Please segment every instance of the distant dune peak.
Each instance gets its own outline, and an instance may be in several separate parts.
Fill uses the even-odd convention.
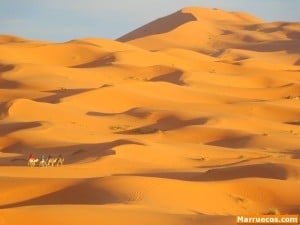
[[[263,20],[249,14],[242,12],[228,12],[220,9],[214,8],[192,7],[186,7],[174,13],[164,17],[162,17],[147,24],[117,39],[119,41],[127,42],[128,41],[148,36],[160,34],[167,33],[183,25],[193,21],[201,21],[205,20],[214,21],[225,21],[251,23],[262,23]]]
[[[189,12],[185,12],[182,10],[176,12],[165,17],[160,18],[141,27],[117,39],[118,41],[122,41],[124,42],[135,39],[147,36],[159,34],[166,33],[188,22],[192,21],[196,21],[197,19],[193,14]]]
[[[196,17],[197,19],[201,19],[205,18],[215,20],[241,20],[245,22],[258,23],[264,22],[263,20],[247,13],[243,12],[229,12],[221,9],[215,8],[192,7],[191,7],[186,7],[181,9],[181,12],[185,13],[189,13]]]
[[[3,34],[4,35],[0,35],[0,44],[14,42],[22,42],[29,41],[23,38],[11,35],[7,35]]]
[[[298,24],[285,22],[281,24],[273,23],[265,23],[263,20],[245,12],[230,12],[220,9],[212,8],[190,7],[186,7],[174,13],[151,22],[119,38],[117,41],[126,42],[132,45],[146,50],[157,51],[172,48],[178,48],[191,50],[212,56],[221,51],[232,48],[258,51],[262,52],[269,51],[278,51],[279,49],[273,43],[281,41],[287,45],[281,45],[280,50],[285,50],[289,52],[298,52],[290,49],[289,45],[294,45],[299,36],[299,31]]]

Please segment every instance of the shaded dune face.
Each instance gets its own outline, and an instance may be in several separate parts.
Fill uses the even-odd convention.
[[[12,132],[18,131],[18,130],[31,128],[40,126],[41,124],[37,122],[26,122],[24,123],[14,123],[4,124],[0,124],[1,129],[0,134],[1,135],[6,135]]]
[[[179,129],[179,128],[187,126],[198,125],[204,124],[207,120],[206,118],[199,118],[188,120],[185,121],[180,119],[175,116],[168,116],[157,120],[157,122],[156,123],[142,127],[137,128],[130,130],[119,132],[122,134],[148,134],[155,133],[159,131],[166,131]]]
[[[149,80],[152,81],[163,81],[173,83],[179,85],[183,85],[185,84],[181,77],[182,77],[182,72],[180,71],[176,71],[174,72],[170,72],[172,73],[165,74],[155,77]]]
[[[100,223],[116,225],[149,224],[167,225],[234,224],[236,214],[270,214],[278,211],[282,214],[299,213],[300,191],[299,140],[300,132],[299,23],[281,22],[266,23],[258,18],[245,13],[193,7],[189,7],[149,23],[123,36],[116,41],[97,38],[89,38],[60,43],[53,43],[31,40],[0,34],[0,224],[32,224],[32,211],[36,221],[42,221],[45,225],[65,223],[74,225]],[[31,153],[37,158],[62,155],[64,159],[63,166],[27,167],[27,160]]]
[[[5,65],[1,64],[0,67],[0,72],[3,73],[11,70],[15,68],[14,67],[13,65]]]
[[[196,21],[197,19],[195,16],[189,13],[185,13],[181,11],[179,11],[175,13],[163,18],[158,19],[135,30],[117,39],[119,41],[125,42],[131,40],[140,38],[145,36],[149,36],[157,34],[161,34],[169,32],[178,27],[184,24],[192,21]]]
[[[50,93],[54,93],[54,95],[49,96],[36,99],[35,100],[35,101],[40,102],[51,103],[55,104],[60,102],[61,99],[67,97],[81,93],[82,93],[86,91],[92,90],[94,89],[68,89],[68,90],[61,88],[63,89],[57,90],[46,91],[44,92]]]
[[[25,206],[36,205],[61,205],[65,204],[70,205],[83,205],[87,204],[98,205],[109,204],[107,203],[114,204],[123,202],[127,201],[120,196],[116,196],[108,190],[102,189],[101,186],[97,188],[97,183],[92,179],[83,180],[73,181],[73,183],[67,185],[59,190],[55,192],[50,192],[49,194],[45,194],[41,196],[34,197],[28,200],[22,201],[21,202],[4,205],[0,208],[9,208]],[[42,185],[43,180],[38,180],[37,185]],[[82,198],[82,196],[83,195],[86,197]],[[58,184],[59,180],[56,181]]]
[[[105,56],[99,59],[97,59],[93,61],[86,63],[73,66],[72,68],[91,68],[103,66],[108,65],[114,62],[115,61],[115,57],[112,55],[107,55],[109,56]]]
[[[20,37],[9,35],[1,35],[0,40],[0,44],[13,43],[24,42],[28,41],[25,39]]]
[[[0,88],[3,89],[10,89],[17,88],[19,87],[19,83],[15,81],[11,81],[4,78],[3,78],[2,74],[6,72],[8,72],[14,69],[14,67],[15,66],[11,65],[0,64]]]
[[[176,173],[176,172],[152,174],[136,174],[141,176],[158,177],[163,178],[174,179],[190,181],[220,181],[236,179],[254,177],[273,179],[286,180],[288,176],[287,170],[283,167],[279,165],[267,164],[253,164],[255,165],[238,166],[234,166],[226,168],[208,170],[206,173],[180,172]]]

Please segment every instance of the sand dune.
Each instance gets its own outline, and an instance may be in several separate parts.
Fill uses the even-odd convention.
[[[299,43],[300,23],[280,22],[266,23],[260,19],[242,12],[228,12],[218,9],[189,7],[154,21],[121,37],[117,41],[98,38],[77,39],[62,43],[35,41],[8,35],[0,35],[0,224],[32,224],[32,213],[36,221],[42,220],[44,224],[77,224],[96,223],[113,224],[176,224],[180,225],[201,224],[234,224],[236,214],[264,214],[275,208],[282,213],[299,213],[300,208],[299,189],[300,171],[299,160],[300,112]],[[31,152],[38,157],[62,154],[65,160],[63,167],[27,168],[27,158]]]
[[[265,23],[261,20],[248,14],[239,12],[227,12],[217,9],[193,8],[185,8],[173,14],[159,19],[133,31],[119,38],[118,41],[126,42],[145,49],[152,50],[163,50],[167,48],[183,48],[192,50],[209,55],[217,56],[226,49],[243,50],[249,50],[254,51],[252,56],[241,54],[228,60],[234,62],[242,60],[255,58],[265,52],[282,51],[289,51],[290,55],[282,54],[283,59],[284,57],[296,58],[299,53],[299,37],[300,23],[279,22],[275,23]],[[280,59],[279,54],[273,58],[271,53],[265,60],[269,67],[272,63],[272,58]],[[254,66],[259,67],[264,64],[257,62]],[[290,61],[287,65],[293,65]]]
[[[9,35],[1,35],[0,38],[0,43],[3,44],[13,43],[22,42],[26,42],[30,40],[28,40],[20,37]]]

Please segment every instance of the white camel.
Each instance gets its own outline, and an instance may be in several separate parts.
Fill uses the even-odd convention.
[[[52,166],[52,167],[56,164],[58,159],[56,158],[49,158],[48,161],[48,166]]]
[[[47,167],[47,163],[45,159],[41,159],[43,160],[40,160],[39,165],[41,167]]]
[[[62,166],[64,161],[64,158],[63,157],[59,157],[57,160],[57,166]]]
[[[28,161],[28,166],[33,167],[38,166],[42,167],[55,166],[62,166],[64,161],[64,158],[60,156],[59,157],[51,158],[53,157],[46,159],[48,160],[36,158],[30,158]]]
[[[35,167],[36,164],[38,164],[39,160],[38,158],[34,159],[35,158],[30,158],[28,161],[28,166],[33,167]]]

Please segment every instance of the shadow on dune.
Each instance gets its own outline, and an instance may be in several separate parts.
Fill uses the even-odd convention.
[[[18,82],[14,81],[7,80],[3,78],[2,78],[1,74],[12,70],[15,68],[13,67],[15,66],[11,65],[0,64],[0,89],[12,89],[20,87],[20,84]]]
[[[295,30],[290,30],[290,32],[288,27],[291,25],[293,25],[297,26],[297,23],[287,22],[281,22],[279,25],[274,23],[264,24],[258,24],[252,25],[245,27],[246,30],[253,31],[257,31],[267,33],[280,32],[284,32],[289,39],[299,40],[300,38],[300,32]]]
[[[0,64],[0,73],[2,73],[10,71],[14,69],[14,66],[12,65],[6,64],[8,65],[4,64]]]
[[[300,150],[292,153],[292,158],[295,159],[300,159]]]
[[[22,143],[17,143],[8,147],[3,149],[2,152],[7,153],[18,153],[23,155],[19,157],[13,157],[2,159],[0,157],[0,165],[11,166],[24,166],[24,160],[27,161],[27,158],[31,152],[37,157],[39,157],[44,154],[46,156],[50,155],[55,156],[61,154],[65,159],[65,164],[69,164],[79,162],[85,163],[83,162],[98,160],[105,156],[112,155],[116,154],[113,148],[124,145],[144,145],[141,143],[124,139],[119,139],[114,141],[101,143],[89,144],[81,144],[65,146],[49,148],[33,148],[26,145]]]
[[[222,30],[222,34],[220,35],[229,35],[234,34],[234,32],[230,30]]]
[[[300,32],[298,31],[289,31],[291,32],[287,32],[287,37],[294,40],[300,40]]]
[[[158,173],[128,174],[125,175],[141,176],[172,179],[188,181],[223,181],[237,179],[254,177],[257,178],[263,178],[274,179],[285,180],[289,177],[285,168],[276,164],[267,163],[265,164],[259,164],[239,166],[225,168],[215,169],[208,170],[207,172],[174,172]],[[122,173],[118,175],[123,175]]]
[[[235,162],[223,164],[215,165],[203,166],[197,167],[200,168],[220,168],[232,166],[235,166],[242,163],[250,162],[256,160],[269,158],[271,156],[264,156],[260,157],[246,159],[243,159]]]
[[[262,41],[264,40],[253,42],[252,43],[246,42],[245,44],[239,45],[234,45],[230,46],[233,48],[237,48],[250,50],[260,52],[286,51],[287,53],[291,54],[296,53],[300,53],[300,43],[299,39],[300,35],[300,32],[296,31],[289,31],[287,32],[285,31],[287,26],[291,25],[293,23],[287,23],[283,22],[280,24],[259,24],[251,25],[244,28],[249,31],[253,31],[254,35],[258,33],[256,32],[262,32],[267,34],[275,32],[286,32],[286,33],[286,36],[290,39],[286,40],[280,40]]]
[[[102,188],[98,185],[100,178],[96,179],[87,179],[71,186],[62,189],[57,191],[34,198],[27,200],[10,204],[0,205],[0,209],[28,206],[37,205],[62,205],[66,204],[75,205],[100,205],[118,203],[122,203],[126,202],[126,199],[115,195],[111,192]],[[22,190],[19,191],[22,193]]]
[[[14,89],[20,87],[20,84],[18,82],[6,80],[0,77],[0,89]]]
[[[134,117],[141,118],[145,118],[151,115],[151,111],[145,108],[142,108],[136,107],[131,109],[130,109],[124,112],[118,113],[110,113],[92,112],[87,112],[86,114],[90,116],[100,116],[98,117],[105,116],[123,115],[122,114],[128,115]]]
[[[6,135],[10,133],[18,131],[24,129],[28,129],[38,127],[43,125],[39,122],[21,122],[19,123],[14,123],[0,124],[0,135]]]
[[[289,122],[285,122],[286,124],[293,125],[300,125],[300,121],[293,121]]]
[[[294,150],[293,150],[281,152],[282,153],[286,154],[291,156],[292,159],[300,159],[300,150],[296,149]]]
[[[87,112],[86,115],[91,116],[101,117],[104,116],[110,116],[119,115],[123,113],[109,113],[95,112],[91,111],[93,112]]]
[[[243,148],[247,146],[252,139],[252,136],[249,135],[249,136],[236,137],[232,138],[228,138],[215,141],[206,143],[206,145],[218,146],[219,147],[236,148]]]
[[[117,39],[117,41],[125,42],[147,36],[165,33],[169,32],[186,23],[193,21],[197,21],[196,17],[190,13],[184,13],[180,11],[178,11],[168,16],[161,18],[160,18],[141,27]]]
[[[148,81],[150,81],[154,82],[155,81],[161,81],[171,83],[178,85],[184,85],[186,84],[182,79],[183,72],[178,70],[179,71],[176,71],[169,73],[158,76],[153,78]]]
[[[0,102],[0,119],[4,118],[7,114],[7,106],[8,102]]]
[[[198,125],[202,125],[206,123],[208,120],[208,118],[199,118],[188,120],[183,120],[175,116],[168,116],[161,119],[160,119],[155,123],[150,125],[137,128],[129,130],[118,132],[115,133],[122,134],[134,134],[132,135],[141,134],[150,134],[155,133],[161,131],[166,131],[178,129],[188,126]]]
[[[85,63],[70,67],[71,68],[92,68],[104,66],[110,65],[114,62],[116,61],[116,57],[113,55],[108,55],[104,57],[103,57],[87,63]]]
[[[283,22],[279,24],[272,23],[258,24],[250,25],[244,28],[247,30],[252,31],[258,31],[266,33],[271,33],[279,31],[281,31],[287,26],[292,23],[287,22]]]
[[[148,109],[144,108],[140,108],[137,107],[133,108],[125,112],[123,112],[127,115],[139,118],[145,118],[151,115],[152,111]]]
[[[298,40],[280,40],[276,41],[272,41],[259,43],[253,43],[249,45],[235,46],[231,46],[234,47],[239,48],[247,50],[255,51],[260,52],[268,52],[281,51],[285,51],[289,54],[295,54],[300,53],[300,41]]]
[[[54,95],[49,96],[36,99],[35,100],[35,101],[49,103],[55,104],[59,103],[62,98],[69,97],[78,94],[86,92],[91,90],[95,90],[93,88],[81,89],[68,89],[62,88],[58,90],[45,91],[45,92],[50,93],[54,93]]]

